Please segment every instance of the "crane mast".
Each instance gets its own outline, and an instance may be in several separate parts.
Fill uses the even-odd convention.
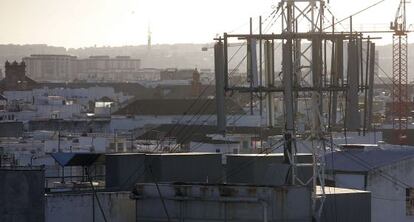
[[[392,100],[392,118],[393,127],[397,141],[401,146],[407,143],[408,112],[408,101],[409,103],[408,94],[408,41],[406,21],[406,0],[400,0],[400,3],[393,23],[392,21],[390,27],[394,32],[393,37],[393,64],[392,69],[393,73],[392,78],[393,83]]]

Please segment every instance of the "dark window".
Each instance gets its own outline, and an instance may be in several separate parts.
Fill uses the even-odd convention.
[[[406,191],[406,215],[409,216],[414,216],[414,188],[407,188]]]

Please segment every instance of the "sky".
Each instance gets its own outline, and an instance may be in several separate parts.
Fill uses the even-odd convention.
[[[248,31],[248,17],[253,17],[256,22],[259,15],[266,17],[271,13],[272,9],[280,1],[270,0],[210,0],[206,1],[196,0],[60,0],[0,0],[0,44],[45,44],[73,48],[95,46],[113,46],[146,44],[147,40],[148,27],[151,27],[153,44],[192,43],[204,43],[211,42],[216,35],[220,33],[233,31],[239,33]],[[357,28],[361,23],[365,27],[374,27],[380,29],[387,29],[395,14],[399,0],[385,0],[385,2],[354,17],[354,23]],[[329,7],[337,18],[344,18],[380,0],[330,0]],[[391,34],[384,36],[380,43],[386,44],[391,42]],[[407,6],[408,13],[414,12],[414,3]],[[414,23],[414,13],[412,17],[408,16],[408,24]]]

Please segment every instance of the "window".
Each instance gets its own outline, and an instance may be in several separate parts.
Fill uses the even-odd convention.
[[[414,188],[407,188],[406,191],[406,215],[409,216],[414,216]]]

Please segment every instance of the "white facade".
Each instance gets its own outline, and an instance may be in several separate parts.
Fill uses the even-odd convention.
[[[135,76],[139,76],[141,63],[140,59],[134,59],[127,56],[118,56],[114,58],[110,58],[109,56],[91,56],[86,59],[80,59],[77,61],[78,67],[78,72],[75,78],[79,80],[94,81],[117,81],[140,80],[140,78],[135,78]]]
[[[76,193],[62,193],[48,194],[45,199],[45,222],[53,222],[57,221],[62,222],[88,222],[92,221],[101,222],[105,221],[97,204],[92,192],[80,192]],[[107,221],[131,222],[135,222],[135,201],[129,198],[131,192],[127,191],[125,192],[118,192],[114,193],[110,192],[100,192],[97,194],[106,217]]]
[[[111,120],[111,125],[110,127],[111,131],[118,130],[132,130],[137,128],[141,128],[148,124],[152,125],[169,124],[210,125],[208,126],[216,125],[216,115],[201,115],[196,118],[192,115],[184,116],[179,115],[157,116],[150,116],[152,115],[145,116],[141,116],[126,117],[122,116],[113,116]],[[256,115],[252,116],[248,115],[228,115],[227,120],[228,126],[248,126],[255,127],[260,126],[260,116]]]
[[[41,103],[50,96],[59,96],[63,97],[68,100],[76,100],[76,102],[85,105],[90,101],[98,100],[103,97],[107,97],[112,99],[115,101],[122,103],[129,99],[131,97],[123,95],[123,93],[116,93],[112,87],[101,87],[79,88],[75,89],[67,88],[50,88],[33,89],[32,91],[5,91],[4,94],[8,99],[10,101],[20,101],[28,103]]]
[[[75,56],[65,55],[56,55],[40,54],[38,55],[32,55],[23,59],[26,65],[26,70],[29,77],[37,81],[56,82],[79,80],[110,80],[117,81],[138,80],[142,80],[144,75],[139,75],[144,73],[140,71],[141,61],[138,59],[134,59],[127,56],[118,56],[114,58],[110,58],[109,56],[92,56],[86,59],[79,59]],[[141,76],[141,78],[136,78],[136,76]]]
[[[411,207],[407,201],[406,197],[407,193],[407,189],[414,189],[414,158],[411,158],[373,170],[366,173],[346,172],[336,174],[335,177],[336,186],[346,188],[355,188],[370,191],[371,193],[371,217],[373,222],[388,222],[392,221],[405,222],[410,222],[414,221],[414,214],[410,215],[409,211],[410,207],[413,212],[414,210],[414,197],[411,201]]]
[[[36,81],[69,81],[74,75],[77,71],[76,62],[76,57],[68,55],[49,55],[45,54],[43,55],[32,55],[29,57],[22,58],[26,65],[26,71],[28,76]]]
[[[89,102],[98,100],[103,97],[107,97],[117,103],[123,103],[132,97],[123,95],[123,93],[116,93],[112,87],[91,87],[89,88],[72,89],[70,88],[55,88],[51,89],[47,88],[35,89],[31,91],[5,91],[4,94],[8,99],[8,106],[9,110],[0,112],[0,119],[5,120],[17,120],[21,121],[37,119],[73,119],[85,117],[89,107]]]

